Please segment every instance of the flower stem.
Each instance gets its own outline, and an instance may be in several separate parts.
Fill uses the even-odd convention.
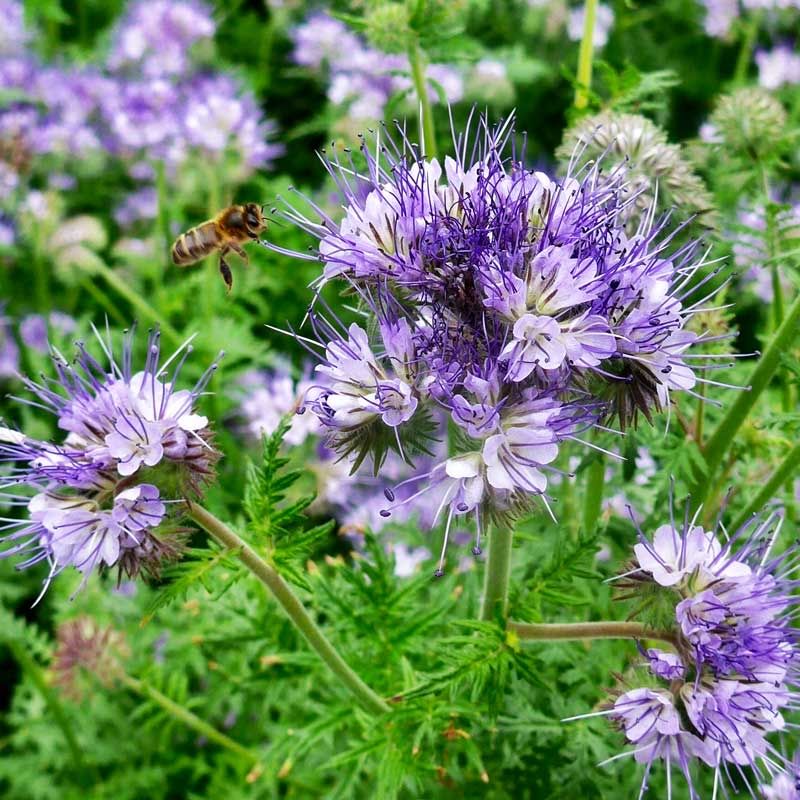
[[[84,760],[82,751],[73,731],[68,718],[56,694],[48,683],[43,671],[23,647],[17,642],[9,638],[4,640],[15,659],[30,679],[42,697],[56,724],[61,730],[73,760],[80,766]]]
[[[490,532],[488,556],[485,567],[485,575],[483,595],[480,613],[480,619],[488,621],[493,620],[498,606],[504,617],[507,611],[511,568],[513,531],[512,527],[496,525]]]
[[[435,158],[437,154],[437,149],[434,122],[425,73],[425,58],[417,42],[414,42],[409,49],[408,55],[413,83],[418,98],[420,110],[420,125],[423,150],[423,155],[430,159]]]
[[[594,33],[596,14],[597,0],[585,0],[584,7],[584,25],[582,39],[580,44],[578,64],[576,79],[576,90],[574,103],[575,109],[584,109],[588,104],[592,75],[594,47]]]
[[[593,460],[587,468],[586,486],[585,490],[583,512],[583,529],[585,535],[594,531],[601,514],[604,489],[606,464],[604,454],[597,452]]]
[[[507,627],[523,640],[585,640],[626,638],[659,640],[675,645],[676,637],[673,632],[655,630],[636,622],[611,622],[607,621],[572,623],[523,623],[510,621]]]
[[[800,470],[800,444],[796,444],[772,473],[762,487],[743,511],[737,517],[730,529],[735,531],[745,524],[749,517],[763,508],[785,482],[792,478],[794,474]]]
[[[265,561],[231,529],[209,512],[196,504],[187,501],[187,508],[190,517],[213,537],[217,542],[235,552],[244,565],[252,572],[273,595],[297,629],[340,681],[355,697],[364,709],[374,714],[381,714],[390,711],[388,704],[381,698],[349,667],[313,620],[289,586],[275,569]]]
[[[739,52],[737,58],[733,80],[734,86],[741,86],[746,82],[748,69],[751,63],[753,51],[758,33],[761,17],[760,13],[756,12],[751,14],[745,28]]]
[[[119,677],[120,681],[128,688],[143,697],[153,701],[174,718],[196,732],[226,749],[243,757],[256,766],[260,761],[258,755],[221,732],[205,721],[152,686],[141,680],[123,672]]]
[[[704,502],[716,471],[720,465],[726,452],[734,440],[738,431],[762,393],[779,367],[781,355],[788,351],[800,330],[800,295],[789,309],[783,321],[760,358],[748,381],[749,388],[742,390],[735,401],[729,408],[709,439],[704,450],[704,454],[707,468],[705,474],[694,483],[690,492],[695,508]]]
[[[152,322],[156,323],[166,338],[170,339],[175,346],[180,345],[183,340],[179,332],[167,321],[142,297],[133,289],[113,270],[106,265],[98,263],[94,268],[117,293],[129,302],[134,309]]]

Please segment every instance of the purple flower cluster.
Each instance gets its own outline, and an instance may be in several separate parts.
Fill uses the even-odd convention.
[[[10,44],[31,37],[23,28],[21,3],[3,0],[1,17],[16,26],[6,41],[6,28],[0,36],[0,91],[9,92],[13,98],[0,109],[0,185],[3,195],[25,188],[24,178],[46,158],[50,177],[54,160],[74,159],[87,172],[97,171],[109,158],[120,159],[133,178],[146,183],[153,179],[152,161],[162,162],[172,180],[193,155],[221,164],[234,180],[245,178],[256,168],[267,166],[283,149],[270,141],[275,128],[265,119],[254,95],[231,76],[207,71],[194,55],[200,42],[210,43],[216,29],[209,7],[193,0],[141,0],[132,4],[115,29],[106,62],[98,66],[47,65]]]
[[[775,515],[764,520],[754,518],[726,541],[686,519],[680,528],[673,523],[659,527],[650,541],[640,533],[640,543],[635,546],[636,565],[627,575],[629,585],[647,585],[667,603],[675,604],[675,653],[651,649],[646,652],[651,675],[662,682],[624,692],[606,713],[621,724],[638,763],[646,764],[645,785],[654,762],[661,760],[680,769],[689,784],[691,798],[697,797],[689,768],[696,759],[715,769],[717,781],[741,777],[749,785],[742,767],[752,768],[760,782],[767,781],[782,758],[765,737],[784,728],[783,712],[795,705],[798,671],[798,635],[793,623],[796,611],[796,581],[791,576],[797,566],[797,551],[793,548],[778,556],[770,554],[781,527]]]
[[[156,571],[161,561],[176,556],[179,542],[167,527],[167,504],[199,490],[201,483],[212,476],[217,455],[211,444],[207,418],[196,413],[195,404],[215,366],[210,367],[192,390],[177,390],[176,383],[181,369],[192,349],[188,342],[162,364],[158,331],[149,334],[144,370],[132,371],[133,331],[126,336],[120,361],[113,359],[111,342],[98,334],[99,345],[108,362],[104,367],[81,343],[74,364],[53,351],[57,379],[46,379],[41,383],[22,379],[35,399],[22,401],[51,412],[66,435],[61,443],[38,440],[10,428],[0,428],[0,461],[11,465],[0,480],[0,499],[10,506],[27,509],[27,518],[3,517],[1,541],[11,544],[0,556],[22,555],[22,568],[47,560],[50,569],[44,585],[69,565],[84,573],[84,583],[93,569],[117,566],[121,574],[135,575],[139,570]]]
[[[465,135],[457,144],[457,158],[425,160],[405,138],[400,149],[383,132],[376,153],[362,145],[367,170],[359,172],[349,157],[327,161],[346,208],[341,223],[319,210],[320,222],[292,210],[285,216],[320,239],[318,257],[325,267],[321,281],[346,280],[371,321],[338,326],[313,307],[309,317],[325,353],[317,370],[326,378],[308,404],[328,431],[329,446],[341,454],[354,454],[356,466],[370,454],[377,470],[388,448],[407,459],[424,450],[431,415],[444,412],[458,431],[459,452],[430,469],[427,485],[441,488],[440,512],[447,508],[448,529],[453,516],[513,511],[545,492],[560,443],[613,413],[626,425],[668,405],[671,390],[690,391],[699,379],[684,353],[704,337],[686,330],[686,322],[701,304],[685,306],[686,287],[700,266],[691,243],[668,255],[669,238],[649,217],[633,235],[626,234],[624,209],[633,199],[618,174],[602,180],[596,167],[560,182],[525,168],[518,152],[507,154],[512,136],[512,121],[492,130],[483,122],[479,141],[472,144]]]
[[[800,83],[800,56],[792,45],[782,44],[768,50],[758,50],[755,54],[755,60],[759,73],[759,84],[767,89],[774,90],[786,85],[792,85]]]
[[[325,69],[330,76],[328,98],[334,105],[347,107],[349,119],[372,123],[383,118],[385,106],[392,97],[411,88],[407,56],[386,54],[371,48],[349,30],[345,24],[323,12],[316,12],[292,32],[295,47],[293,57],[297,64],[319,71]],[[442,88],[449,103],[457,102],[464,94],[463,79],[459,72],[445,65],[431,64],[427,71],[429,80]],[[435,85],[431,87],[432,99],[439,97]]]

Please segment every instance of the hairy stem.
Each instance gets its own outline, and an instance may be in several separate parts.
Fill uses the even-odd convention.
[[[498,606],[503,617],[507,611],[512,555],[513,528],[506,526],[496,525],[491,529],[488,542],[488,555],[485,567],[485,574],[483,594],[480,613],[480,619],[488,621],[494,619]]]
[[[586,470],[587,471],[582,520],[584,533],[588,534],[594,531],[601,514],[605,480],[606,461],[604,455],[598,452]]]
[[[659,640],[675,645],[676,637],[674,632],[651,629],[641,623],[604,621],[575,623],[525,623],[509,621],[508,628],[513,631],[523,640],[581,640],[626,638]]]
[[[694,507],[699,506],[706,498],[715,474],[737,433],[760,396],[779,367],[781,354],[787,352],[800,331],[800,295],[789,309],[783,321],[760,358],[748,381],[749,387],[739,392],[737,398],[727,411],[709,439],[704,449],[704,454],[707,467],[706,474],[693,484],[691,491]]]
[[[585,0],[584,9],[584,25],[582,39],[580,44],[578,64],[576,78],[577,83],[574,104],[575,108],[583,110],[588,104],[592,75],[594,48],[593,42],[597,4],[597,0]]]
[[[174,718],[199,734],[228,750],[242,756],[253,764],[258,764],[260,760],[258,755],[221,732],[186,708],[145,682],[132,676],[123,673],[118,677],[124,685],[141,696],[153,701]]]
[[[737,517],[730,530],[738,530],[748,519],[751,515],[758,512],[778,491],[783,484],[794,476],[800,469],[800,443],[792,448],[779,465],[775,469],[761,488],[748,505]]]
[[[434,122],[426,78],[426,70],[425,57],[416,41],[409,49],[408,56],[410,64],[412,78],[420,108],[420,126],[423,150],[423,155],[429,159],[437,157],[437,149]]]
[[[22,669],[28,676],[42,697],[56,724],[61,730],[72,758],[77,765],[81,765],[84,760],[82,751],[73,731],[68,718],[55,692],[48,682],[43,671],[29,654],[18,642],[8,639],[5,643]]]
[[[220,544],[234,552],[242,562],[272,594],[295,626],[343,685],[352,693],[364,709],[374,714],[381,714],[390,711],[388,704],[373,691],[347,664],[319,628],[279,573],[256,553],[253,549],[225,524],[201,506],[187,501],[188,515]]]

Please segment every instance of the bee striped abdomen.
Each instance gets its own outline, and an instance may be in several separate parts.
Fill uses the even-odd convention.
[[[179,266],[186,266],[192,264],[213,252],[219,246],[219,237],[214,222],[209,221],[184,233],[174,242],[171,253],[173,263]]]

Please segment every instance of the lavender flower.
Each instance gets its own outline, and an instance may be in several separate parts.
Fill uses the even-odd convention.
[[[190,65],[189,50],[198,42],[213,38],[216,28],[210,7],[196,0],[140,0],[130,7],[117,26],[108,59],[108,67],[113,70],[132,69],[148,78],[185,74]]]
[[[25,25],[23,4],[15,0],[0,0],[0,17],[3,21],[3,25],[0,31],[0,58],[24,54],[31,35]]]
[[[785,85],[791,85],[800,83],[800,54],[796,53],[792,45],[777,45],[771,50],[760,50],[756,52],[755,59],[759,72],[758,84],[767,89],[778,89]]]
[[[614,23],[614,13],[612,8],[599,2],[596,7],[595,24],[593,34],[593,46],[597,49],[602,49],[607,43],[610,31]],[[581,6],[570,12],[567,24],[567,36],[574,41],[582,41],[585,16],[585,8]]]
[[[17,377],[19,364],[19,348],[13,336],[9,319],[2,314],[3,309],[0,305],[0,379]]]
[[[355,125],[372,122],[383,117],[385,106],[393,96],[408,91],[412,83],[406,75],[410,72],[407,56],[386,54],[372,48],[350,31],[344,23],[317,11],[291,33],[295,46],[293,57],[296,63],[331,74],[327,93],[330,103],[347,108],[347,115]],[[463,96],[464,86],[461,74],[448,65],[433,64],[428,67],[427,78],[442,87],[448,102],[456,102]],[[431,96],[435,102],[439,94],[431,85]]]
[[[690,766],[698,759],[714,769],[717,783],[750,766],[760,780],[773,774],[776,764],[767,736],[784,728],[782,712],[795,704],[800,653],[796,630],[792,624],[796,612],[795,581],[791,576],[797,565],[796,547],[774,557],[771,552],[781,527],[775,514],[767,519],[754,518],[728,539],[685,519],[679,527],[674,521],[657,529],[651,541],[640,530],[640,543],[635,546],[636,563],[625,575],[627,588],[637,592],[648,586],[649,597],[661,608],[672,607],[676,652],[646,651],[650,687],[625,690],[604,714],[619,722],[633,748],[632,755],[646,766],[642,792],[655,761],[665,760],[668,772],[675,764],[686,778],[692,799],[697,797]],[[661,688],[652,688],[653,677],[666,684]]]
[[[306,395],[311,386],[308,380],[302,379],[295,384],[287,370],[279,369],[272,373],[254,372],[248,373],[241,378],[241,387],[242,397],[239,407],[239,413],[244,420],[245,430],[248,436],[256,440],[275,431],[283,417],[291,412],[304,411],[304,403]],[[307,413],[294,413],[291,426],[284,437],[284,442],[291,446],[299,446],[319,431],[319,423],[315,415]]]
[[[309,405],[327,430],[329,446],[341,454],[354,455],[356,467],[370,455],[377,470],[389,448],[409,460],[426,449],[432,409],[442,409],[465,436],[459,452],[427,472],[428,488],[439,491],[448,529],[455,515],[513,512],[544,492],[560,444],[613,412],[625,425],[668,405],[670,390],[691,390],[699,379],[683,353],[704,338],[683,327],[697,306],[684,307],[684,285],[703,262],[694,263],[692,244],[667,257],[661,226],[643,223],[631,238],[624,232],[625,184],[621,178],[600,181],[595,167],[561,182],[524,168],[519,153],[504,154],[511,135],[511,121],[493,130],[483,123],[481,140],[474,145],[461,137],[456,158],[426,161],[405,138],[398,148],[383,132],[378,155],[362,147],[368,169],[359,175],[347,157],[326,162],[341,192],[346,214],[340,224],[320,210],[320,223],[292,210],[285,216],[320,239],[318,256],[325,267],[320,284],[336,279],[346,280],[376,324],[341,326],[314,307],[309,316],[325,355],[318,370],[327,379]]]
[[[700,0],[705,7],[704,29],[709,36],[717,38],[725,38],[730,34],[733,23],[739,17],[739,0]]]
[[[211,366],[192,390],[177,390],[174,385],[191,350],[189,341],[162,365],[158,331],[149,334],[144,370],[132,372],[133,332],[125,338],[120,362],[113,359],[111,342],[98,335],[100,346],[109,363],[103,367],[81,343],[74,366],[54,352],[57,378],[38,383],[23,379],[35,399],[26,403],[52,412],[65,437],[61,444],[37,440],[9,428],[0,428],[0,461],[16,464],[0,485],[10,506],[27,509],[28,519],[5,518],[3,541],[11,543],[1,556],[24,555],[23,568],[46,560],[50,567],[44,589],[56,574],[71,565],[84,574],[82,585],[93,570],[116,566],[121,574],[132,576],[141,570],[155,572],[162,561],[176,557],[180,541],[168,521],[167,504],[196,491],[212,476],[217,455],[211,445],[207,418],[196,414],[194,405],[213,371]],[[26,487],[33,495],[19,494]]]

